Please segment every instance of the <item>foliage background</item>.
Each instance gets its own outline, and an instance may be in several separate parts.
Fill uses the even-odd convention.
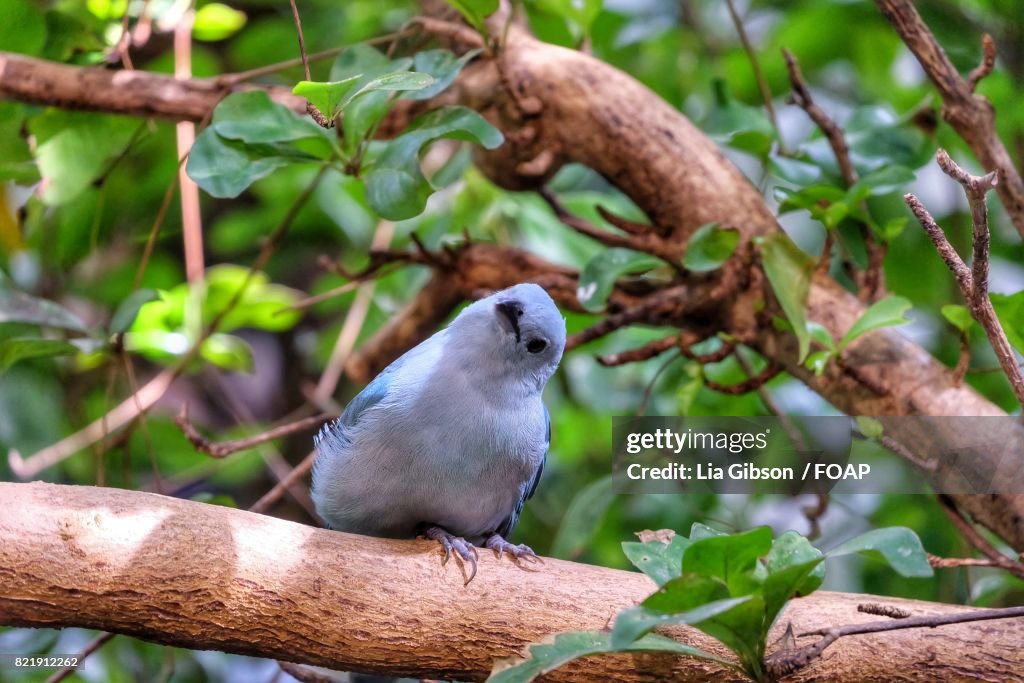
[[[61,302],[92,327],[105,326],[130,292],[148,232],[177,166],[173,124],[0,103],[0,239],[0,285]],[[567,355],[547,395],[555,439],[544,481],[522,517],[516,539],[545,554],[625,569],[620,543],[644,527],[686,529],[696,520],[731,532],[760,524],[808,531],[800,501],[776,496],[612,496],[609,483],[611,415],[635,413],[649,388],[647,414],[767,414],[758,395],[728,396],[708,390],[692,362],[662,358],[617,368],[602,368],[594,356],[633,347],[658,336],[657,330],[628,329]],[[969,245],[969,221],[960,189],[929,162],[939,145],[973,170],[969,151],[933,113],[939,102],[915,61],[869,0],[755,0],[737,3],[774,96],[783,141],[791,149],[803,148],[829,172],[827,147],[802,111],[784,101],[790,89],[780,49],[795,53],[818,102],[844,126],[865,166],[903,164],[917,173],[911,186],[961,250]],[[195,423],[219,440],[255,432],[303,404],[303,389],[321,374],[354,294],[346,293],[283,323],[268,310],[257,311],[236,333],[248,346],[232,346],[217,360],[240,373],[204,360],[170,391],[145,422],[104,452],[85,450],[41,474],[47,482],[96,483],[100,457],[107,485],[152,489],[157,479],[180,495],[240,507],[252,505],[275,481],[266,464],[277,452],[294,464],[310,450],[310,433],[216,461],[196,452],[173,423],[179,404],[188,400]],[[527,4],[532,29],[543,39],[573,47],[581,45],[642,81],[711,134],[773,203],[777,186],[793,186],[780,171],[753,71],[723,2],[628,0],[587,1],[538,0]],[[536,194],[501,191],[472,168],[466,148],[449,168],[452,183],[433,197],[424,215],[396,223],[392,248],[410,248],[413,231],[430,247],[459,240],[465,228],[474,239],[521,245],[551,260],[580,268],[602,248],[564,227]],[[0,372],[0,449],[32,454],[102,415],[132,391],[124,370],[109,352],[24,360]],[[354,269],[364,266],[377,219],[367,206],[361,182],[332,172],[303,209],[265,270],[285,300],[326,291],[345,282],[316,264],[323,253]],[[997,107],[1000,135],[1019,155],[1024,148],[1024,109],[1016,104],[1024,76],[1024,9],[1014,0],[946,0],[921,4],[920,12],[964,73],[980,61],[980,34],[990,32],[1001,50],[997,69],[979,88]],[[119,35],[125,0],[6,0],[0,11],[0,48],[80,64],[97,62]],[[192,66],[197,77],[242,71],[298,55],[288,3],[232,0],[229,13],[218,4],[197,27]],[[278,169],[234,200],[202,199],[207,265],[234,264],[238,269],[220,271],[228,281],[246,271],[262,242],[315,174],[307,165]],[[958,333],[940,314],[941,305],[960,303],[955,284],[923,233],[912,223],[892,239],[884,273],[890,291],[914,302],[907,334],[952,366],[958,356]],[[119,637],[94,657],[103,667],[81,674],[83,680],[271,680],[274,664],[216,653],[177,651]],[[1019,603],[1024,583],[983,569],[941,571],[933,580],[903,579],[866,561],[846,559],[829,567],[825,588],[988,605]],[[959,556],[967,552],[931,496],[834,496],[817,543],[826,548],[870,526],[905,525],[917,531],[930,553]],[[417,11],[414,3],[395,0],[301,1],[308,51],[348,45],[398,30]],[[996,202],[991,202],[993,232],[992,291],[1012,295],[1024,289],[1020,242]],[[178,203],[174,201],[141,286],[170,291],[185,282]],[[630,203],[587,169],[567,168],[552,183],[570,209],[590,216],[595,200],[628,214]],[[367,339],[425,283],[426,271],[415,265],[380,278],[360,340]],[[0,651],[75,652],[92,637],[88,632],[0,631]],[[796,414],[833,414],[834,408],[785,375],[767,386],[784,410]],[[170,34],[158,27],[150,41],[133,54],[137,69],[171,72]],[[824,227],[802,210],[782,216],[787,231],[812,254],[820,250]],[[1008,410],[1016,407],[1002,374],[977,371],[967,381]],[[869,200],[876,219],[910,217],[897,192]],[[166,357],[132,354],[139,383],[155,375]],[[708,376],[731,383],[743,377],[733,360],[706,368]],[[984,369],[996,363],[981,334],[975,337],[973,367]],[[303,509],[287,497],[272,514],[311,523]],[[260,80],[292,87],[303,76],[295,67]],[[173,18],[182,2],[150,0],[150,13]],[[0,340],[39,333],[35,328],[0,323]],[[361,388],[344,380],[336,397],[341,406]],[[596,318],[569,313],[570,332],[584,328]],[[329,60],[314,64],[314,80],[326,80]],[[855,259],[863,256],[856,236],[845,231]],[[5,461],[0,461],[0,478],[14,479]],[[137,15],[143,3],[133,0],[127,10]],[[64,134],[59,145],[39,146]]]

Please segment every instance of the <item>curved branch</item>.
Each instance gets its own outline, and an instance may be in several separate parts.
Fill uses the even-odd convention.
[[[561,631],[604,628],[617,611],[645,597],[655,587],[644,575],[549,559],[538,571],[526,571],[481,552],[479,576],[466,588],[456,568],[442,568],[436,543],[377,539],[324,530],[233,509],[145,493],[95,487],[0,483],[0,582],[0,625],[44,627],[78,626],[101,629],[192,649],[213,649],[349,670],[422,677],[482,680],[498,657],[516,656],[525,645]],[[845,681],[883,679],[897,669],[905,680],[931,680],[963,676],[963,651],[972,652],[972,673],[993,681],[1013,678],[1024,666],[1024,620],[993,621],[983,629],[969,623],[929,631],[927,639],[906,631],[844,639],[793,679]],[[723,680],[722,669],[706,661],[650,655],[619,655],[582,659],[547,676],[549,681]],[[968,608],[906,600],[823,592],[792,602],[771,640],[778,638],[789,622],[797,633],[858,621],[857,604],[880,600],[918,615],[950,615]],[[697,631],[678,629],[670,633],[721,655],[723,650]]]

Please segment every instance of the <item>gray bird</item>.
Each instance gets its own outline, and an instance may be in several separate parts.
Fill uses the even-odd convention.
[[[507,542],[526,501],[534,494],[542,474],[551,437],[550,417],[540,395],[559,364],[566,340],[565,321],[549,295],[537,284],[519,284],[480,300],[465,308],[449,325],[393,362],[350,402],[341,416],[321,429],[314,442],[318,451],[313,470],[312,497],[319,515],[333,529],[381,537],[406,538],[421,534],[442,544],[447,562],[453,551],[462,559],[467,584],[476,575],[477,545],[493,549],[500,558],[507,550],[517,561],[538,559],[531,548]]]

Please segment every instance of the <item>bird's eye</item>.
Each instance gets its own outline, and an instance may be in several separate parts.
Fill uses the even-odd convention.
[[[532,339],[526,344],[527,351],[533,354],[539,353],[544,350],[547,346],[547,342],[542,339]]]

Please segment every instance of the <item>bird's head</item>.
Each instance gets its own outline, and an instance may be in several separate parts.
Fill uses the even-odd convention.
[[[498,292],[476,302],[464,310],[453,322],[451,328],[454,338],[465,340],[466,346],[461,352],[471,352],[480,359],[492,364],[493,370],[514,375],[542,387],[556,370],[564,349],[566,338],[565,320],[549,295],[538,285],[526,282]]]

